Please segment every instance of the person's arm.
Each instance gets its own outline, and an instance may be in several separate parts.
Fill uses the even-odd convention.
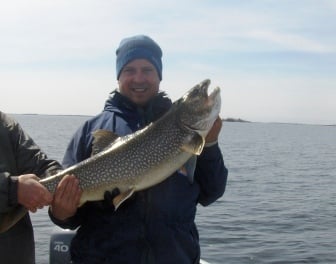
[[[57,225],[63,228],[74,229],[78,227],[81,223],[81,218],[78,211],[81,211],[81,208],[78,208],[80,197],[82,192],[79,186],[79,181],[73,176],[65,176],[58,185],[55,192],[54,197],[52,204],[49,209],[49,216],[52,221]],[[81,127],[79,128],[71,140],[66,150],[63,161],[63,165],[66,167],[69,167],[87,158],[88,158],[88,153],[87,148],[84,147],[88,145],[86,142],[86,138],[87,122]]]
[[[82,191],[79,186],[79,182],[77,178],[73,175],[66,175],[60,182],[57,187],[55,192],[53,201],[50,207],[48,212],[51,219],[55,224],[63,228],[72,229],[77,228],[80,224],[80,218],[76,215],[79,204]]]
[[[37,175],[40,178],[54,174],[63,167],[56,160],[50,159],[48,157],[27,133],[23,131],[21,127],[18,123],[14,123],[11,133],[11,139],[16,157],[16,165],[19,175],[32,173]]]
[[[206,144],[201,154],[197,159],[196,167],[195,172],[195,178],[200,185],[200,190],[199,203],[205,206],[211,204],[223,195],[226,187],[228,171],[225,166],[221,151],[218,145],[218,138],[220,131],[222,127],[222,120],[218,117],[214,124],[212,128],[209,132],[206,138]]]
[[[18,204],[16,203],[15,205],[9,202],[9,201],[13,199],[17,200],[17,188],[13,188],[15,189],[15,193],[13,192],[11,192],[11,183],[10,174],[7,172],[0,172],[0,215],[1,217],[1,213],[5,213],[9,211],[14,206]],[[11,198],[11,196],[15,196],[15,199]]]
[[[4,204],[0,207],[8,209],[20,205],[24,206],[28,210],[36,213],[37,209],[41,209],[45,206],[50,205],[53,198],[52,194],[41,184],[38,182],[39,178],[34,174],[24,174],[26,175],[14,176],[8,178],[8,188],[7,199],[3,199]]]
[[[23,131],[21,127],[17,122],[5,115],[1,113],[2,148],[1,155],[5,155],[1,160],[1,167],[6,168],[0,174],[0,211],[5,212],[10,210],[19,205],[22,205],[34,213],[37,208],[41,208],[45,205],[50,204],[52,196],[45,187],[38,182],[38,177],[55,171],[61,169],[61,165],[56,161],[47,158],[46,154],[42,152],[29,135]]]
[[[204,148],[202,154],[198,157],[197,162],[195,173],[195,178],[200,185],[200,190],[199,203],[206,206],[212,203],[222,196],[224,193],[227,181],[228,170],[225,167],[221,152],[217,144],[213,145],[214,146]]]

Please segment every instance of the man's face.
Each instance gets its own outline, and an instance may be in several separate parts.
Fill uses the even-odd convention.
[[[155,67],[148,60],[142,59],[136,59],[125,65],[121,72],[118,80],[120,93],[128,98],[133,102],[138,105],[143,106],[152,98],[158,93],[159,89],[160,79],[157,72]]]

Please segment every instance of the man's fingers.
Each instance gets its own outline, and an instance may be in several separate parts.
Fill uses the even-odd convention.
[[[76,211],[79,204],[80,199],[82,192],[79,185],[79,180],[73,175],[66,175],[60,182],[57,187],[54,195],[54,199],[51,206],[51,210],[53,215],[58,219],[63,220],[74,215]]]
[[[77,205],[82,192],[79,186],[79,180],[73,175],[66,175],[60,182],[57,188],[56,194],[54,199],[56,203],[61,203],[71,207],[75,204]]]

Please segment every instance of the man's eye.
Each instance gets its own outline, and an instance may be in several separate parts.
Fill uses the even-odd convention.
[[[131,73],[135,71],[134,70],[130,68],[125,68],[123,71],[127,73]]]

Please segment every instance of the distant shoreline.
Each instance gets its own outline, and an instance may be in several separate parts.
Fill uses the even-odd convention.
[[[239,118],[235,118],[229,117],[227,118],[222,118],[222,122],[228,122],[247,123],[262,123],[277,124],[281,124],[300,125],[309,125],[328,126],[336,126],[336,124],[320,124],[308,123],[280,122],[266,122],[252,121],[246,120]],[[69,116],[77,117],[75,116],[82,117],[93,117],[93,115],[89,115],[71,114],[46,114],[26,113],[20,114],[18,113],[10,113],[8,114],[17,115],[21,115],[40,116],[67,116],[71,117]]]
[[[306,123],[282,122],[256,122],[252,121],[244,120],[240,118],[223,118],[222,121],[225,122],[230,122],[247,123],[259,123],[276,124],[280,124],[297,125],[308,125],[325,126],[336,126],[336,124],[322,124]]]
[[[222,121],[227,122],[244,122],[251,123],[251,121],[244,120],[239,118],[225,118],[223,119],[222,120]]]
[[[75,116],[82,117],[92,117],[92,115],[88,115],[72,114],[44,114],[28,113],[24,113],[20,114],[16,113],[11,113],[9,114],[16,115],[23,115],[38,116],[72,116],[77,117]]]

